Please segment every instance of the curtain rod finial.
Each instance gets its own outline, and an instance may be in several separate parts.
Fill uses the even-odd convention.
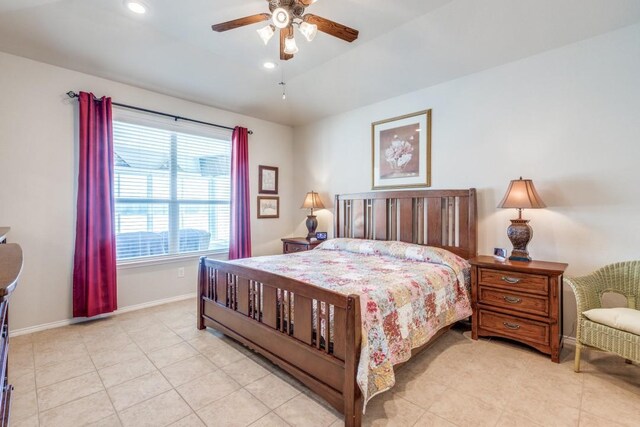
[[[69,98],[75,98],[79,96],[75,93],[76,92],[71,91],[70,91],[65,94],[67,94]]]

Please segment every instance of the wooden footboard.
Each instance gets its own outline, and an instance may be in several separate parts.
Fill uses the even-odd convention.
[[[199,276],[198,328],[203,329],[208,326],[216,329],[258,352],[295,377],[345,415],[345,426],[357,426],[361,424],[362,398],[356,380],[361,338],[360,302],[357,295],[347,296],[279,275],[202,257],[200,261]]]

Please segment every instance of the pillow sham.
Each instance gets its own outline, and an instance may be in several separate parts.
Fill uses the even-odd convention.
[[[470,265],[464,258],[458,256],[451,252],[444,249],[431,246],[426,246],[398,241],[383,241],[362,239],[340,238],[335,238],[326,241],[316,247],[316,250],[341,250],[356,253],[371,255],[391,256],[397,258],[443,265],[447,266],[452,269],[461,283],[469,283]]]

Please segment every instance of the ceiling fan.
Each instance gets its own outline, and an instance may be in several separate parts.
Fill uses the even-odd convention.
[[[294,37],[294,25],[298,26],[298,30],[308,41],[312,41],[318,30],[351,43],[358,38],[359,31],[316,15],[305,13],[306,8],[317,0],[268,0],[270,13],[262,13],[241,18],[218,24],[212,25],[212,29],[217,32],[222,32],[248,25],[270,20],[271,23],[257,31],[265,45],[274,36],[276,29],[280,29],[280,60],[290,60],[298,50]]]

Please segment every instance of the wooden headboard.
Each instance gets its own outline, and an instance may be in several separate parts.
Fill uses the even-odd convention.
[[[440,247],[467,259],[477,256],[477,218],[476,189],[458,190],[429,190],[373,192],[335,196],[335,214],[334,233],[335,237],[343,237],[382,240],[397,240],[410,243]]]

